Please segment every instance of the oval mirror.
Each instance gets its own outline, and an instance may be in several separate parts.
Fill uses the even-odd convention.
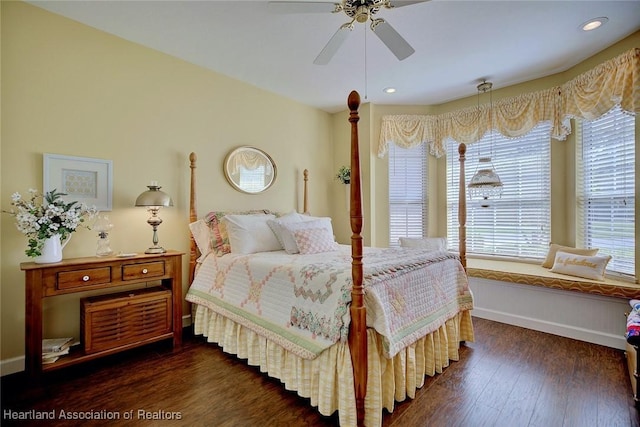
[[[275,180],[277,172],[276,166],[271,157],[263,151],[254,147],[244,146],[232,150],[226,157],[224,163],[224,172],[227,179],[232,186],[239,191],[251,194],[255,194],[263,192],[271,186]]]

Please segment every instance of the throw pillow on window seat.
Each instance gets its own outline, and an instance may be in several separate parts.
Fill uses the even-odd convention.
[[[406,237],[399,237],[399,242],[401,247],[410,248],[416,248],[432,250],[437,251],[447,251],[447,238],[437,237],[414,238]]]
[[[588,249],[571,247],[563,246],[557,244],[551,243],[546,257],[543,263],[542,262],[542,267],[547,268],[552,268],[558,251],[574,254],[586,256],[595,256],[599,249],[597,248]]]
[[[556,253],[555,261],[551,270],[552,272],[601,281],[605,280],[605,272],[607,264],[611,260],[611,256],[584,256],[560,251]]]

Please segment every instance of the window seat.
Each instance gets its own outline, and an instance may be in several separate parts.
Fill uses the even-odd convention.
[[[640,285],[630,282],[608,278],[604,281],[600,281],[554,273],[538,264],[508,261],[479,259],[467,259],[467,271],[469,276],[473,277],[527,285],[541,286],[549,288],[574,291],[591,294],[631,299],[640,299]]]

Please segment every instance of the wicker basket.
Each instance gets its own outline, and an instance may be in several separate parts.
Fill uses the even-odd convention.
[[[85,298],[81,298],[81,339],[85,353],[89,354],[152,339],[172,332],[172,326],[171,291],[160,287],[154,287],[131,291]]]

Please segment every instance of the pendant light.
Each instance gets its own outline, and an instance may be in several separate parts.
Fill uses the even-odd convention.
[[[490,156],[479,156],[478,165],[475,172],[468,185],[469,195],[470,199],[479,201],[479,207],[487,208],[491,206],[490,200],[500,198],[502,194],[503,185],[493,165],[490,151]],[[478,94],[478,118],[480,118],[480,94],[488,92],[490,96],[489,117],[489,130],[493,133],[493,110],[491,92],[492,86],[491,82],[484,81],[477,86]],[[491,135],[491,152],[493,147],[493,135]]]

